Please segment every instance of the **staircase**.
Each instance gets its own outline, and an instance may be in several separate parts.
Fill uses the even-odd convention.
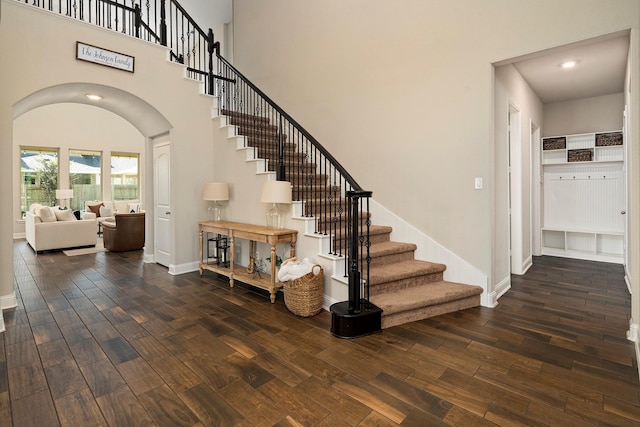
[[[392,227],[372,224],[370,228],[370,268],[369,273],[371,302],[382,309],[382,329],[480,305],[481,287],[445,281],[443,277],[446,265],[415,259],[416,244],[391,241]],[[295,142],[287,141],[287,135],[279,135],[278,128],[266,118],[222,110],[223,124],[235,127],[236,135],[245,137],[245,147],[253,147],[255,157],[267,161],[267,170],[275,172],[278,160],[278,137],[284,141],[284,152],[285,180],[290,181],[293,187],[293,200],[302,201],[305,194],[303,212],[305,217],[314,217],[319,235],[327,232],[332,240],[332,248],[337,251],[347,247],[345,240],[346,230],[328,230],[329,225],[337,223],[332,218],[337,212],[344,212],[345,200],[339,197],[339,190],[326,184],[327,176],[316,172],[316,165],[306,161],[305,155],[297,151]],[[326,209],[327,200],[331,201],[331,209]]]
[[[176,0],[157,3],[146,3],[144,8],[132,1],[132,7],[112,1],[96,0],[96,14],[90,12],[91,2],[77,11],[74,3],[42,3],[42,7],[51,11],[169,47],[171,60],[183,64],[188,77],[200,81],[206,94],[216,96],[220,102],[215,108],[223,126],[231,126],[234,139],[238,134],[244,138],[244,148],[253,148],[253,159],[263,159],[267,171],[278,171],[280,178],[293,183],[292,198],[302,203],[301,218],[314,220],[315,226],[313,234],[328,241],[328,250],[317,255],[334,259],[332,280],[339,280],[346,284],[345,262],[347,251],[345,216],[347,204],[344,198],[347,191],[362,190],[344,168],[309,134],[220,55],[218,42],[214,41],[213,30],[203,31]],[[371,302],[382,309],[382,328],[389,327],[479,305],[482,288],[443,280],[446,265],[415,260],[415,244],[391,241],[392,227],[374,224],[369,226],[369,260],[368,277]],[[358,215],[369,215],[368,208]],[[270,122],[273,117],[280,127]],[[220,109],[224,105],[231,110]]]

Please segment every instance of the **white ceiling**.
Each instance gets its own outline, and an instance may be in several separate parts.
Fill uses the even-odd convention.
[[[625,75],[627,66],[629,43],[629,34],[624,34],[578,43],[527,56],[509,62],[513,64],[544,104],[605,95],[623,92]],[[577,65],[570,69],[564,69],[559,65],[568,60],[577,61]]]

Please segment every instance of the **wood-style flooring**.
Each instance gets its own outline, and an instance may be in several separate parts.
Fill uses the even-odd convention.
[[[68,257],[57,251],[36,256],[23,240],[14,242],[15,282],[19,308],[4,312],[7,331],[0,335],[0,425],[4,427],[105,426],[423,426],[640,426],[640,389],[634,347],[625,337],[630,313],[630,298],[619,265],[545,257],[537,258],[526,276],[512,276],[512,287],[493,309],[479,307],[384,330],[378,334],[354,340],[340,340],[330,335],[330,315],[326,312],[311,318],[299,318],[288,312],[281,297],[272,305],[267,295],[239,285],[230,290],[227,280],[209,272],[171,276],[163,266],[142,263],[142,252],[106,253]]]

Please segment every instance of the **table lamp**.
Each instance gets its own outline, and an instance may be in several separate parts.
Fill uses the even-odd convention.
[[[206,183],[204,188],[203,199],[204,200],[213,202],[208,209],[210,219],[214,221],[221,221],[223,218],[223,213],[224,207],[222,201],[229,201],[229,192],[228,183],[222,182],[215,182],[211,183]]]
[[[56,191],[55,189],[56,196],[56,200],[57,198],[60,202],[62,209],[67,209],[67,204],[69,200],[73,198],[73,190],[71,189],[57,189]]]
[[[263,185],[262,192],[261,201],[265,203],[272,203],[271,209],[266,213],[267,227],[277,229],[283,228],[284,214],[278,209],[278,204],[291,204],[292,200],[292,194],[291,183],[286,181],[265,181]]]

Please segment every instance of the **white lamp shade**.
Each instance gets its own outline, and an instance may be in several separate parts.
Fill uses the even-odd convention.
[[[59,189],[55,191],[56,193],[56,199],[63,200],[72,199],[73,197],[73,190],[71,189]]]
[[[291,204],[292,200],[292,196],[291,183],[286,181],[265,181],[263,185],[262,193],[261,197],[261,201],[265,203],[270,203]]]
[[[229,200],[229,192],[228,183],[220,182],[214,182],[212,183],[206,183],[204,189],[203,196],[203,200],[212,201],[224,201]]]

